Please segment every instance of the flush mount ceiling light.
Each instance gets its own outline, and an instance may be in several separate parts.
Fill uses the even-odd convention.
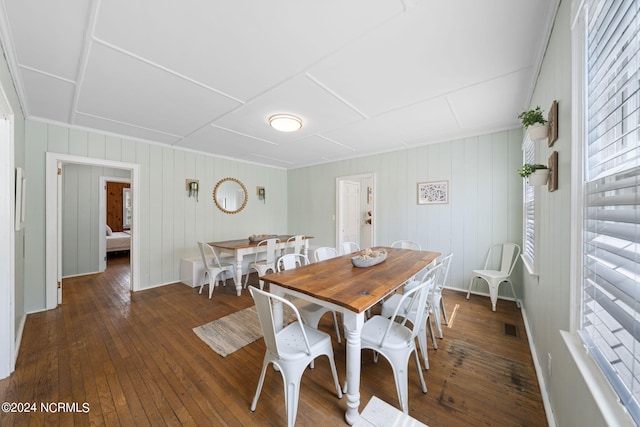
[[[293,132],[299,130],[302,126],[302,120],[295,116],[287,114],[277,114],[269,117],[269,124],[275,129],[279,131],[286,132]]]

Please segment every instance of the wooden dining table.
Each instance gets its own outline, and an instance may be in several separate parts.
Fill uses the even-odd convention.
[[[359,418],[361,346],[360,334],[365,321],[365,312],[397,289],[440,256],[438,252],[408,250],[384,247],[375,249],[383,249],[387,251],[387,257],[385,261],[371,267],[359,268],[353,266],[351,258],[361,252],[353,253],[289,270],[263,276],[262,280],[269,284],[269,291],[280,296],[287,294],[328,307],[341,313],[346,331],[346,392],[347,408],[344,419],[352,426]],[[274,304],[274,313],[278,323],[277,327],[282,327],[282,308],[281,304]]]
[[[259,241],[253,241],[248,238],[223,241],[211,242],[207,243],[222,252],[229,252],[233,254],[236,266],[236,292],[239,297],[241,295],[243,267],[243,258],[248,255],[255,254],[260,250],[265,251],[267,247],[257,248]],[[270,238],[276,238],[280,240],[280,249],[293,247],[294,242],[287,242],[287,240],[296,235],[274,235],[271,237],[265,237],[265,239]],[[309,244],[309,240],[314,237],[305,235],[303,241],[303,245],[302,254],[307,255]]]

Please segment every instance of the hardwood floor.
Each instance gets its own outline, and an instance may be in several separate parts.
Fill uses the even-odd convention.
[[[278,373],[270,369],[255,413],[249,411],[260,371],[265,348],[261,339],[224,358],[215,353],[193,333],[192,328],[254,304],[248,292],[237,298],[233,285],[215,289],[213,299],[209,301],[207,287],[200,296],[198,290],[179,283],[134,293],[129,292],[128,258],[109,259],[109,267],[105,273],[64,280],[64,303],[56,309],[28,316],[15,372],[8,378],[0,381],[0,401],[36,404],[37,411],[29,413],[0,413],[0,426],[76,425],[81,426],[161,426],[166,425],[205,426],[286,425],[282,380]],[[475,296],[467,301],[464,293],[445,290],[444,301],[451,321],[437,350],[429,349],[430,370],[424,372],[429,392],[422,394],[413,360],[409,367],[409,414],[429,426],[546,426],[547,422],[520,312],[513,303],[499,300],[497,311],[492,313],[489,298]],[[307,370],[302,379],[297,426],[344,425],[345,398],[337,400],[326,358],[319,358],[314,370]],[[361,411],[373,395],[395,406],[399,406],[391,369],[383,358],[375,365],[371,352],[365,351],[362,358]],[[344,381],[345,346],[333,341],[340,382]],[[334,336],[332,318],[327,313],[319,327]],[[59,402],[76,403],[75,411],[65,411],[51,405]],[[41,403],[56,410],[47,413],[42,410]]]

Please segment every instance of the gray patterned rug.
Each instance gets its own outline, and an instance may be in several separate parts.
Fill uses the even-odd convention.
[[[223,317],[203,325],[193,328],[194,333],[216,352],[224,357],[255,341],[263,336],[256,311],[255,306],[247,308]]]

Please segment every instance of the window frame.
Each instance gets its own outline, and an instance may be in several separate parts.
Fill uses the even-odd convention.
[[[571,22],[572,58],[572,115],[571,168],[571,244],[570,267],[570,331],[559,331],[596,404],[609,425],[634,425],[628,410],[620,403],[620,398],[601,368],[589,352],[585,343],[579,333],[581,328],[584,270],[584,240],[583,236],[584,216],[584,194],[586,190],[586,168],[584,155],[585,151],[584,142],[587,135],[587,122],[588,112],[587,108],[586,45],[586,26],[585,17],[589,0],[579,2],[572,12]]]

